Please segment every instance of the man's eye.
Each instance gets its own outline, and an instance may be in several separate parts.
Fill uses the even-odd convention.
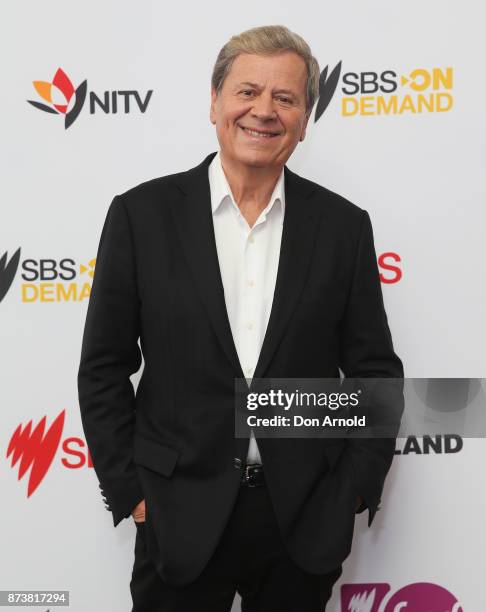
[[[291,99],[283,96],[281,96],[277,98],[279,99],[279,100],[285,103],[291,103]]]
[[[251,95],[253,93],[252,90],[244,90],[242,92],[244,95],[248,95],[246,94]]]

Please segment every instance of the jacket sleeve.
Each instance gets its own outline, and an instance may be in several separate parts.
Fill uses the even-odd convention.
[[[109,208],[100,237],[95,269],[83,336],[78,377],[78,393],[82,424],[95,471],[98,477],[101,489],[107,500],[107,509],[111,510],[115,528],[123,518],[129,517],[132,510],[144,497],[137,478],[136,468],[133,462],[133,452],[135,413],[135,398],[134,389],[129,376],[139,370],[141,363],[141,352],[138,345],[139,331],[139,300],[137,292],[133,241],[127,213],[122,197],[116,195]]]
[[[401,361],[394,351],[383,300],[380,278],[376,258],[371,221],[367,212],[363,210],[353,278],[346,311],[342,321],[340,341],[340,367],[346,378],[385,378],[402,379],[390,381],[390,386],[392,402],[385,425],[389,431],[398,431],[400,418],[403,411],[403,366]],[[385,479],[394,457],[396,438],[388,434],[387,438],[369,437],[348,437],[346,453],[360,495],[364,501],[356,512],[360,513],[368,507],[369,511],[368,527],[370,526],[380,503]]]

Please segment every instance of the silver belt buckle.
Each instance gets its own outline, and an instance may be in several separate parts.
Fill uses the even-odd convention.
[[[252,483],[249,472],[249,468],[255,467],[258,468],[258,464],[251,464],[249,465],[245,465],[245,473],[244,471],[245,476],[244,478],[245,482],[248,487],[256,487],[257,485],[253,483]]]

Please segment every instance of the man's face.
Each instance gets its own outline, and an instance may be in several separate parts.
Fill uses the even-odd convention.
[[[285,51],[273,55],[241,54],[235,59],[219,93],[212,89],[210,116],[211,122],[216,125],[217,136],[223,156],[230,159],[234,162],[253,167],[270,167],[281,168],[290,156],[299,141],[304,139],[308,117],[306,113],[306,94],[307,72],[304,60],[294,52]],[[257,134],[248,131],[253,129]]]

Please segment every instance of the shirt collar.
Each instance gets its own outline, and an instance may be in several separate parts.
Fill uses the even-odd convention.
[[[223,170],[219,150],[209,165],[209,178],[211,194],[211,205],[213,215],[218,209],[227,196],[229,196],[234,205],[237,206],[229,185]],[[267,214],[276,200],[279,200],[281,205],[282,217],[285,209],[284,168],[278,179],[266,208]]]

